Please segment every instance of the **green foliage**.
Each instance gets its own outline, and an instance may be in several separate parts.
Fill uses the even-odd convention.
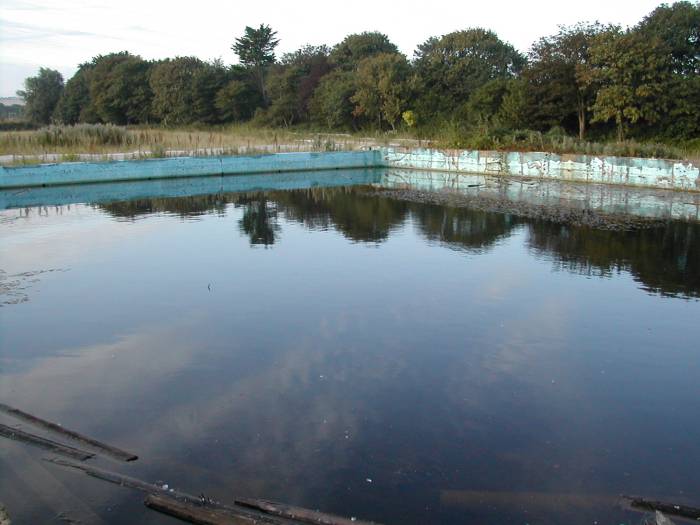
[[[669,48],[675,73],[686,75],[700,74],[700,3],[692,3],[688,1],[681,1],[670,5],[662,4],[650,14],[638,25],[637,30],[642,34],[651,38],[656,38],[664,42]]]
[[[402,113],[402,119],[405,124],[410,128],[415,128],[418,122],[415,112],[411,110],[407,110]]]
[[[362,33],[349,35],[341,42],[335,46],[330,54],[330,59],[332,63],[344,69],[349,70],[355,69],[362,60],[383,53],[398,53],[398,48],[389,40],[388,36],[379,32],[364,32]]]
[[[439,38],[432,37],[419,46],[415,54],[415,68],[420,96],[420,105],[426,114],[440,113],[448,114],[468,100],[472,93],[490,80],[510,78],[521,70],[525,63],[525,58],[510,45],[501,41],[494,32],[478,28],[450,33]]]
[[[228,73],[221,62],[206,63],[194,57],[180,57],[175,59],[162,61],[153,66],[150,76],[149,83],[153,92],[152,113],[154,117],[167,125],[179,125],[197,123],[214,124],[220,121],[216,103],[217,94],[228,84]]]
[[[355,119],[353,113],[354,105],[351,99],[355,93],[356,85],[356,78],[354,73],[340,70],[336,70],[321,79],[318,86],[314,92],[309,104],[311,119],[316,123],[328,129],[342,129],[346,130],[355,127]]]
[[[409,91],[408,80],[410,72],[410,67],[405,57],[400,54],[383,53],[365,59],[359,63],[357,70],[357,88],[351,100],[355,105],[353,112],[356,117],[364,118],[371,122],[376,122],[378,129],[382,129],[382,123],[387,122],[393,131],[400,118],[409,98]]]
[[[18,120],[23,116],[24,110],[24,106],[17,104],[7,105],[0,103],[0,120],[4,121],[7,120]]]
[[[62,75],[57,71],[46,68],[40,68],[38,75],[34,77],[27,78],[24,83],[24,90],[17,92],[17,95],[23,98],[25,102],[24,115],[30,122],[38,124],[45,124],[50,122],[52,115],[64,89],[64,84]]]
[[[253,126],[289,127],[310,125],[330,130],[376,131],[395,130],[400,125],[409,136],[440,139],[443,143],[476,147],[501,147],[544,148],[554,137],[541,134],[554,128],[561,143],[577,151],[590,149],[584,138],[607,141],[615,134],[622,145],[625,137],[676,144],[692,144],[700,135],[700,3],[683,1],[659,6],[634,27],[624,31],[594,23],[560,27],[558,32],[534,42],[526,58],[488,29],[472,28],[428,39],[418,47],[410,64],[386,35],[378,32],[351,33],[335,46],[306,46],[274,59],[279,40],[270,26],[248,27],[232,46],[242,65],[226,67],[220,61],[206,62],[192,56],[149,62],[125,52],[96,57],[81,66],[63,88],[59,73],[41,69],[40,75],[27,80],[28,117],[37,127],[52,120],[66,124],[91,123],[131,124],[160,123],[164,126],[210,126],[251,120]],[[579,135],[576,142],[568,135]]]
[[[320,80],[331,68],[328,59],[329,49],[325,46],[306,46],[292,53],[286,54],[281,58],[281,63],[271,68],[267,81],[267,89],[270,105],[261,118],[268,125],[282,125],[286,127],[304,120],[308,120],[309,101]]]
[[[595,38],[590,50],[590,66],[581,75],[588,84],[597,84],[598,88],[593,106],[593,122],[604,122],[613,119],[618,127],[618,141],[624,138],[630,125],[642,120],[649,124],[653,124],[660,120],[662,115],[668,108],[668,101],[666,89],[671,79],[671,67],[668,47],[657,38],[650,39],[639,33],[630,31],[624,32],[614,29],[600,34]]]
[[[62,95],[54,111],[54,119],[59,122],[65,124],[75,124],[79,122],[97,122],[98,118],[91,105],[90,88],[91,76],[94,64],[90,63],[80,64],[77,72],[67,81]]]
[[[151,102],[153,95],[149,82],[150,64],[139,57],[125,52],[121,52],[99,57],[92,60],[94,66],[90,75],[90,89],[91,109],[101,122],[121,125],[126,124],[135,124],[148,122],[151,111]]]
[[[579,24],[568,27],[561,26],[558,34],[542,38],[534,44],[529,54],[529,62],[523,73],[523,78],[527,83],[527,102],[528,120],[535,129],[546,129],[555,125],[566,126],[570,131],[577,130],[580,140],[584,138],[589,120],[588,109],[593,103],[595,98],[595,83],[586,81],[585,72],[590,66],[590,48],[596,36],[607,29],[596,22],[595,24]]]
[[[242,37],[236,39],[231,48],[238,56],[241,64],[252,71],[259,87],[263,100],[267,100],[267,95],[265,87],[265,74],[267,69],[275,60],[275,49],[280,42],[276,37],[276,31],[273,31],[270,26],[262,24],[257,29],[247,26]]]
[[[232,80],[216,93],[215,104],[216,108],[221,121],[226,122],[235,122],[248,120],[253,116],[255,109],[261,105],[262,101],[259,92],[255,89],[247,82],[240,80]]]
[[[149,80],[150,86],[153,92],[152,111],[153,116],[165,124],[183,124],[190,123],[195,119],[192,110],[194,95],[194,80],[195,72],[203,65],[201,61],[194,57],[183,57],[163,61],[156,64],[152,69]]]

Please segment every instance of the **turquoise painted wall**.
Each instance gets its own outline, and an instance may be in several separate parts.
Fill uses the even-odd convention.
[[[0,210],[23,207],[63,205],[75,203],[98,203],[120,201],[143,198],[155,198],[176,197],[224,193],[281,190],[375,184],[381,181],[383,171],[372,168],[345,170],[319,170],[289,173],[244,174],[233,176],[218,175],[115,182],[97,184],[53,185],[22,190],[14,189],[0,189]]]
[[[0,188],[47,186],[98,182],[129,181],[215,175],[231,175],[383,167],[387,167],[526,178],[558,180],[693,191],[700,191],[700,169],[694,164],[668,160],[538,153],[470,151],[424,149],[400,150],[392,147],[379,150],[348,152],[306,153],[285,153],[254,156],[188,157],[127,161],[62,163],[0,168]]]
[[[285,153],[253,156],[189,157],[87,163],[83,162],[46,164],[26,166],[0,168],[0,188],[43,186],[69,184],[157,179],[199,176],[266,173],[379,167],[383,165],[382,153],[378,150],[355,152],[293,153]]]

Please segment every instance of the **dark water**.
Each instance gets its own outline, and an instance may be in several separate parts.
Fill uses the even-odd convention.
[[[682,221],[638,232],[602,232],[471,210],[402,202],[368,195],[363,187],[211,195],[7,210],[1,213],[0,400],[140,454],[136,464],[99,463],[104,467],[226,501],[238,494],[271,499],[389,524],[462,523],[640,523],[645,516],[618,508],[618,494],[636,494],[700,506],[700,227]],[[141,505],[142,495],[37,461],[43,454],[4,440],[0,442],[0,499],[17,523],[60,523],[64,517],[87,523],[171,523]]]

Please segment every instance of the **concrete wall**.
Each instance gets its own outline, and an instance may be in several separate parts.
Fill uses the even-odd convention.
[[[700,191],[700,168],[692,164],[666,160],[617,157],[600,157],[581,155],[560,155],[549,153],[531,152],[527,153],[517,152],[439,150],[424,149],[402,150],[388,148],[383,151],[385,163],[390,167],[518,177],[542,179],[549,179],[694,191]]]
[[[188,157],[126,161],[62,163],[14,167],[0,167],[0,188],[25,187],[115,181],[128,181],[213,175],[246,174],[382,167],[388,167],[539,179],[559,180],[693,191],[700,191],[700,169],[693,164],[664,160],[537,153],[441,150],[420,149],[404,150],[386,148],[381,150],[316,153],[286,153],[252,156],[234,156]]]
[[[126,181],[216,175],[268,173],[338,169],[366,168],[382,166],[383,160],[379,149],[369,151],[312,153],[285,153],[253,156],[187,157],[141,160],[137,161],[118,161],[87,163],[83,162],[47,164],[13,167],[0,167],[0,188],[25,187],[116,181]]]
[[[429,191],[455,190],[464,195],[484,197],[545,206],[558,206],[565,202],[568,207],[593,210],[604,213],[668,219],[700,220],[700,192],[687,193],[667,191],[655,188],[636,188],[593,183],[587,184],[548,179],[527,179],[453,172],[394,169],[386,169],[376,187],[400,189],[405,188]]]
[[[293,173],[274,173],[227,176],[219,175],[116,182],[99,184],[53,185],[23,189],[0,189],[0,210],[23,207],[63,205],[75,203],[101,203],[146,198],[178,197],[222,193],[300,189],[310,188],[376,184],[381,181],[383,170],[369,168],[363,169],[297,172]]]

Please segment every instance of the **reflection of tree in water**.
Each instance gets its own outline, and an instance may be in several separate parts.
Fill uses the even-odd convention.
[[[283,211],[287,219],[297,221],[312,229],[327,229],[332,226],[353,241],[366,242],[380,242],[387,239],[391,231],[404,222],[408,207],[406,203],[367,194],[352,188],[316,188],[289,192],[274,192],[270,197],[278,202],[279,210]]]
[[[433,204],[412,204],[410,208],[412,215],[416,220],[422,233],[430,240],[438,240],[454,248],[481,251],[490,247],[500,239],[509,236],[512,230],[523,222],[516,217],[508,214],[498,214],[464,208],[447,207]]]
[[[239,221],[239,226],[242,232],[249,236],[251,245],[259,245],[270,246],[274,244],[276,239],[276,232],[280,230],[277,220],[277,212],[275,204],[269,201],[264,193],[241,195],[236,201],[236,206],[244,206],[244,211],[243,216]]]
[[[543,253],[553,255],[561,267],[569,271],[586,274],[607,274],[620,270],[629,271],[637,281],[643,284],[644,289],[656,293],[700,298],[700,224],[673,221],[662,227],[631,231],[609,231],[560,225],[542,221],[531,221],[528,228],[530,246]]]
[[[528,230],[530,247],[551,256],[566,270],[586,274],[606,274],[620,270],[629,271],[647,290],[662,294],[700,297],[700,225],[675,221],[661,227],[634,231],[606,231],[520,218],[515,216],[432,204],[410,203],[368,194],[364,188],[315,188],[304,190],[210,195],[175,198],[144,199],[99,205],[101,209],[117,217],[135,218],[140,215],[156,213],[170,213],[184,218],[196,216],[213,211],[223,215],[229,203],[245,208],[238,227],[250,238],[250,243],[270,246],[279,240],[278,216],[303,224],[310,229],[335,229],[355,242],[382,242],[410,216],[422,233],[430,240],[437,240],[453,248],[483,251],[511,233],[514,228],[524,224]]]
[[[134,219],[139,216],[157,213],[166,213],[185,218],[197,217],[214,211],[220,214],[224,213],[229,196],[221,194],[210,194],[212,195],[193,196],[170,198],[148,198],[102,204],[95,206],[115,217]]]

